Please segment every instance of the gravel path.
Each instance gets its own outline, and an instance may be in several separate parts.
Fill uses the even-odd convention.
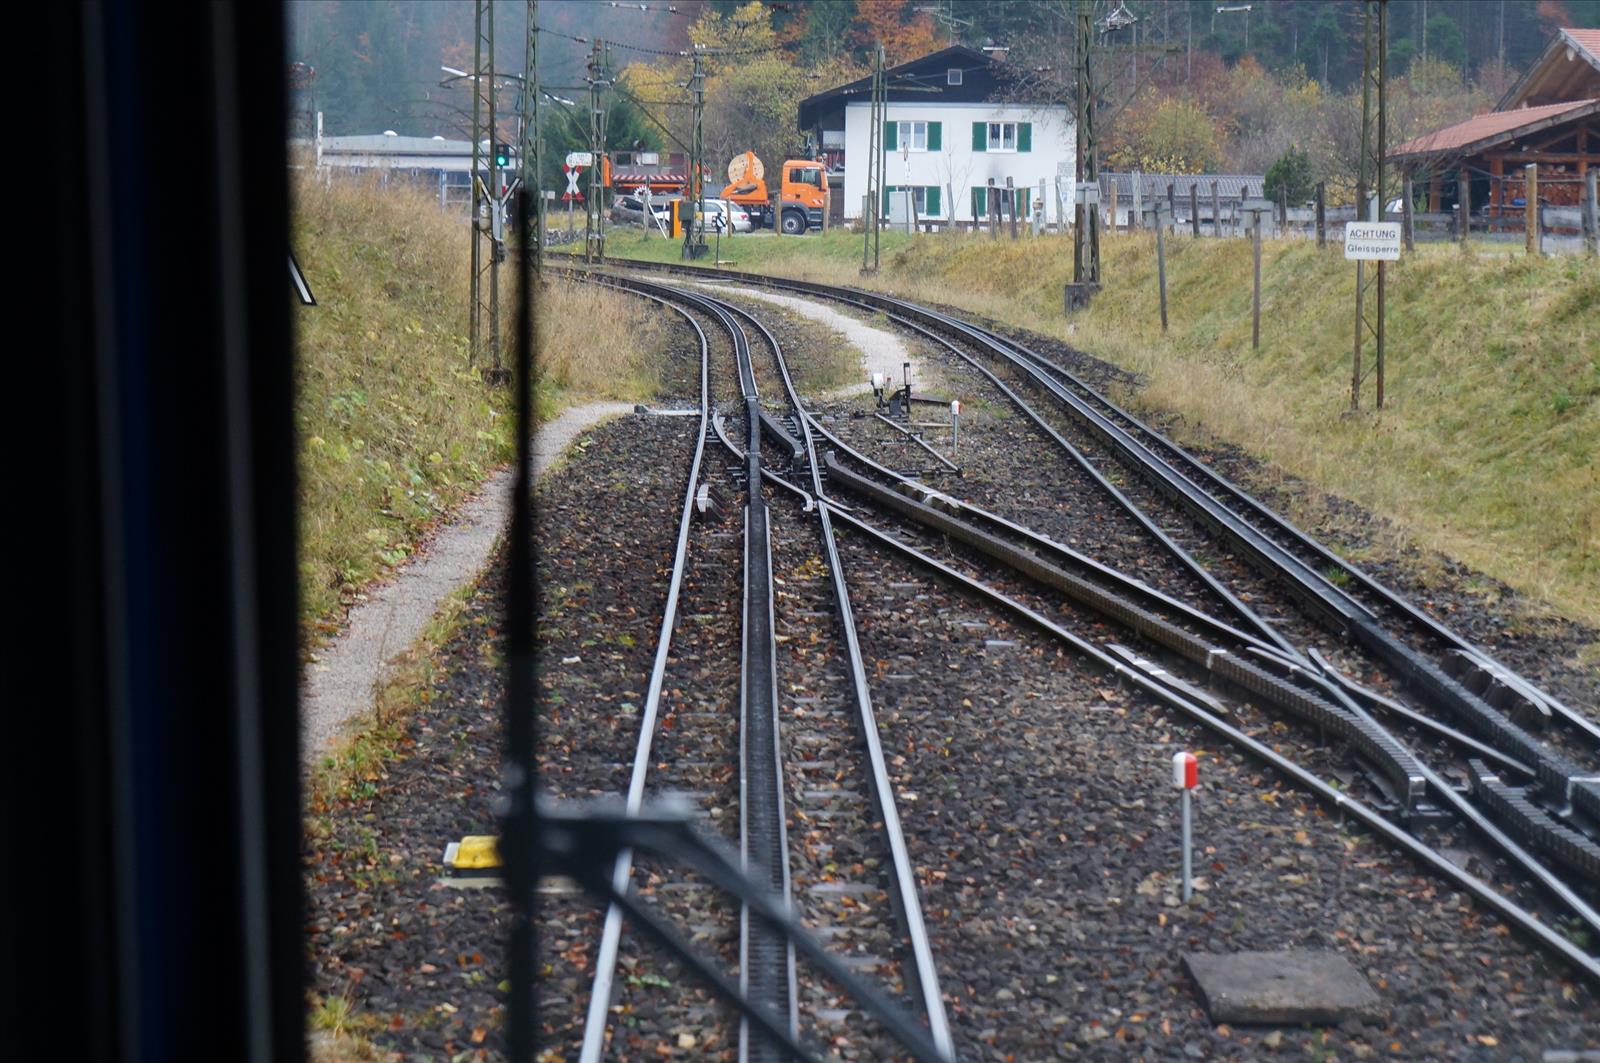
[[[392,659],[411,645],[446,597],[471,581],[484,567],[509,512],[513,471],[508,467],[489,477],[480,493],[463,506],[456,521],[442,528],[389,582],[371,592],[350,614],[345,632],[311,658],[303,673],[301,709],[304,759],[309,765],[326,753],[347,722],[369,707]],[[632,403],[596,402],[569,408],[537,431],[533,449],[535,476],[541,475],[557,461],[581,432],[605,419],[632,411]]]
[[[841,398],[870,393],[870,374],[880,373],[893,382],[901,379],[904,362],[912,361],[912,380],[926,387],[928,380],[923,374],[928,367],[910,350],[901,336],[894,332],[873,326],[820,301],[775,294],[765,290],[725,284],[702,284],[689,285],[716,291],[720,295],[735,295],[773,304],[837,330],[861,353],[863,368],[859,383],[840,388],[827,397]]]

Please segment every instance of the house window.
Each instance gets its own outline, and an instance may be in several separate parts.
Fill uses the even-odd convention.
[[[885,121],[883,129],[883,150],[893,152],[904,148],[917,152],[938,152],[942,150],[942,123],[935,121]]]
[[[988,137],[987,150],[991,152],[1013,152],[1017,150],[1017,124],[1013,122],[989,122],[988,127]]]
[[[958,68],[949,68],[947,71],[947,85],[952,86],[959,86],[963,84],[963,70]]]

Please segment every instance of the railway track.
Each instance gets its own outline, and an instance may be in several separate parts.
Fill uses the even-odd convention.
[[[743,484],[738,671],[738,845],[743,868],[827,935],[848,969],[906,986],[927,1027],[920,1030],[896,1016],[883,1016],[886,1035],[872,1046],[874,1056],[892,1054],[894,1035],[922,1058],[952,1058],[951,1042],[914,881],[885,771],[843,579],[826,512],[813,507],[773,514],[763,493],[764,449],[786,470],[816,466],[807,446],[763,408],[747,334],[736,312],[710,299],[663,287],[628,285],[639,294],[669,304],[692,322],[702,349],[700,428],[680,522],[677,552],[628,791],[630,813],[643,806],[665,691],[674,680],[674,631],[681,622],[679,593],[696,552],[714,553],[717,544],[696,544],[697,526],[721,507],[705,490],[716,476],[702,474],[707,426],[729,411],[711,409],[713,361],[707,324],[729,342],[744,430],[736,481],[728,483],[723,498]],[[833,970],[801,978],[793,945],[747,907],[740,912],[737,957],[740,992],[793,1040],[822,1026],[838,1026],[854,1011],[847,994],[861,989]],[[605,1050],[622,928],[621,912],[611,910],[601,935],[581,1057],[599,1060]],[[700,742],[678,727],[672,742],[698,751],[687,759],[692,771],[673,780],[691,789],[728,751],[718,743],[717,692],[708,689],[694,721]],[[816,629],[833,616],[841,651],[827,655],[835,680],[827,682],[809,662],[793,660],[793,649],[817,640]],[[737,1035],[739,1059],[787,1058],[781,1041],[744,1019]],[[790,692],[816,687],[820,694],[792,698],[789,712],[811,704],[806,733],[781,742],[779,675]],[[788,824],[791,815],[807,825],[807,893],[795,898]],[[878,823],[878,842],[813,826],[845,816],[864,827]],[[859,914],[887,908],[900,915],[904,945],[886,939],[878,921]],[[769,334],[763,334],[777,373],[793,397],[781,350]],[[863,879],[869,865],[884,868],[884,881],[854,881],[832,873],[841,864]],[[626,889],[631,868],[625,860],[616,870],[613,886]],[[795,585],[794,573],[809,573],[810,589]],[[788,583],[774,574],[775,558],[791,575]],[[703,920],[715,906],[707,900],[694,908]],[[701,597],[694,608],[713,610],[716,601]],[[807,542],[807,525],[815,525],[815,544]],[[788,794],[796,795],[801,807],[787,808]],[[783,597],[804,605],[791,610]]]
[[[1232,615],[1225,618],[1210,616],[1189,604],[1161,594],[1140,581],[1124,579],[1089,560],[992,512],[961,503],[935,490],[900,478],[857,451],[852,457],[881,481],[873,506],[892,505],[938,524],[941,508],[960,514],[961,519],[945,517],[940,534],[950,536],[956,525],[971,521],[969,544],[987,536],[994,539],[988,552],[1012,550],[1012,568],[1033,568],[1032,579],[1040,577],[1040,556],[1051,558],[1043,567],[1065,560],[1102,585],[1112,584],[1129,597],[1120,603],[1100,602],[1096,607],[1103,616],[1122,609],[1122,621],[1145,626],[1140,634],[1148,639],[1151,631],[1149,609],[1178,615],[1191,630],[1187,637],[1166,633],[1165,650],[1183,656],[1182,640],[1198,632],[1229,642],[1238,660],[1228,662],[1229,669],[1248,663],[1227,679],[1258,696],[1277,688],[1281,700],[1299,698],[1322,704],[1320,726],[1327,728],[1331,719],[1343,719],[1352,725],[1343,736],[1365,749],[1367,762],[1387,763],[1391,784],[1399,783],[1405,797],[1415,798],[1427,789],[1436,802],[1483,834],[1560,903],[1594,928],[1595,913],[1578,890],[1592,889],[1596,864],[1593,841],[1574,825],[1570,807],[1551,807],[1558,798],[1583,809],[1582,789],[1591,782],[1565,753],[1535,739],[1516,723],[1411,648],[1400,646],[1395,634],[1378,623],[1373,601],[1389,611],[1383,622],[1397,628],[1406,619],[1417,630],[1447,629],[1363,575],[1358,583],[1367,605],[1346,595],[1310,566],[1327,552],[1287,524],[1272,525],[1270,534],[1246,523],[1214,497],[1190,498],[1205,478],[1197,471],[1205,468],[1099,396],[1102,417],[1122,419],[1122,456],[1154,455],[1159,448],[1173,463],[1153,474],[1166,485],[1168,495],[1187,497],[1186,508],[1206,515],[1209,530],[1224,535],[1276,579],[1291,583],[1297,599],[1323,622],[1359,644],[1420,690],[1419,702],[1447,701],[1456,710],[1457,722],[1466,722],[1476,736],[1437,720],[1427,713],[1348,680],[1316,649],[1303,650],[1277,634],[1278,623],[1263,623],[1237,598],[1230,602],[1227,595],[1216,595]],[[1593,960],[1516,905],[1507,905],[1487,883],[1474,880],[1411,833],[1380,813],[1363,806],[1358,818],[1429,866],[1459,884],[1501,913],[1504,918],[1558,952],[1590,977],[1597,976]],[[1119,655],[1081,639],[1068,639],[1080,653],[1193,717],[1259,756],[1268,751],[1241,732],[1231,735],[1225,720],[1206,720],[1206,700],[1197,687],[1176,680],[1164,669],[1129,652]],[[1475,759],[1493,761],[1493,768],[1482,763],[1472,764],[1470,780],[1478,798],[1475,805],[1437,772],[1405,756],[1404,744],[1372,717],[1371,710],[1380,709],[1394,713],[1419,732],[1445,740]],[[784,484],[807,504],[874,540],[883,549],[902,552],[914,550],[893,533],[868,525],[862,518],[860,501],[850,507],[825,492],[820,471],[813,462],[811,485],[789,481]],[[1581,724],[1579,715],[1502,668],[1480,651],[1462,651],[1459,658],[1482,670],[1497,669],[1497,698],[1503,705],[1510,696],[1534,706],[1539,698],[1547,710],[1542,716],[1562,727],[1569,714]],[[953,580],[1063,639],[1062,629],[1036,611],[961,572],[941,571],[942,578]],[[1010,371],[1021,372],[1031,365],[1028,375],[1040,392],[1055,396],[1083,417],[1081,410],[1060,393],[1070,374],[1038,357],[1017,356],[1010,361]],[[1262,757],[1346,812],[1358,805],[1347,796],[1330,790],[1315,776],[1277,757]],[[920,320],[908,313],[907,305],[892,300],[891,317],[928,337],[938,333],[931,322],[944,317],[928,310]],[[1577,873],[1577,890],[1554,874],[1498,825],[1510,827],[1531,848],[1540,849],[1545,862],[1564,864]],[[1224,481],[1216,493],[1238,509],[1272,515],[1242,492]],[[941,328],[962,334],[995,353],[1005,342],[981,329],[975,338],[967,325],[944,320]],[[829,485],[848,483],[852,475],[835,461],[824,459]],[[829,296],[884,310],[884,304],[856,298],[864,294],[851,290]],[[828,432],[796,403],[807,434]],[[1583,749],[1585,728],[1574,725],[1568,744]],[[1507,785],[1505,778],[1527,783],[1530,776],[1540,784],[1533,792]],[[1060,569],[1046,574],[1057,590],[1063,589]],[[995,546],[1007,534],[1026,545]],[[940,563],[924,554],[917,563],[936,567]],[[1375,755],[1376,748],[1385,746],[1401,755]],[[849,448],[836,435],[828,441],[844,451]],[[1205,654],[1214,665],[1218,646],[1210,646]],[[1080,588],[1075,601],[1093,597],[1093,593]],[[1009,386],[989,373],[990,380],[1004,391]],[[865,496],[874,493],[859,482],[853,486]],[[1301,556],[1291,564],[1283,559],[1297,549]],[[813,288],[817,286],[783,283],[779,287]],[[1439,640],[1447,642],[1455,636],[1434,633]],[[1174,543],[1169,549],[1176,557],[1183,550]],[[1103,429],[1105,438],[1117,439],[1116,433]],[[1337,571],[1330,560],[1323,571]],[[1013,393],[1020,407],[1028,404]],[[1526,720],[1529,708],[1518,710]],[[1403,799],[1400,812],[1410,810]],[[1186,656],[1195,657],[1195,645]],[[1167,673],[1163,681],[1154,672]],[[769,468],[762,474],[775,476]]]

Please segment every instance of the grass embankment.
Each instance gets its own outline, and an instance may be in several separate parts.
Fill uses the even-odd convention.
[[[306,180],[295,187],[294,246],[319,303],[298,309],[296,422],[299,435],[301,616],[309,635],[334,629],[341,603],[409,555],[427,529],[513,454],[508,391],[487,388],[469,361],[467,303],[470,254],[463,218],[441,211],[433,199],[401,188],[342,182],[327,187]],[[642,399],[653,391],[664,333],[646,304],[618,293],[556,281],[541,304],[539,406],[542,417],[589,398]],[[514,285],[505,271],[503,329],[512,334]]]
[[[1458,559],[1577,619],[1600,625],[1600,292],[1600,265],[1594,259],[1497,254],[1464,256],[1451,246],[1423,247],[1388,268],[1386,409],[1372,412],[1370,379],[1362,415],[1349,416],[1354,270],[1336,246],[1321,250],[1309,241],[1269,241],[1263,251],[1262,350],[1251,351],[1251,253],[1247,240],[1168,240],[1169,333],[1159,331],[1153,237],[1109,235],[1102,244],[1106,287],[1087,311],[1069,320],[1061,312],[1062,285],[1071,279],[1071,246],[1062,236],[995,241],[981,234],[883,235],[881,271],[872,278],[860,278],[861,236],[841,231],[802,239],[750,238],[723,253],[744,268],[838,283],[866,284],[975,311],[1053,336],[1146,376],[1149,384],[1137,400],[1144,408],[1177,414],[1190,425],[1190,441],[1225,440],[1396,522],[1417,543]],[[677,260],[676,244],[629,235],[610,243],[611,254]]]

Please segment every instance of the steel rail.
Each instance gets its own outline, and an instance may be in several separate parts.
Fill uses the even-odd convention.
[[[1136,469],[1142,469],[1160,489],[1236,546],[1269,575],[1284,582],[1292,594],[1334,630],[1354,638],[1428,699],[1449,709],[1475,729],[1535,767],[1540,784],[1553,799],[1579,804],[1593,813],[1600,812],[1600,783],[1560,752],[1543,743],[1378,624],[1371,611],[1241,517],[1027,357],[1016,352],[1016,343],[948,314],[885,294],[729,271],[689,269],[679,271],[801,291],[890,312],[917,316],[965,337],[1018,368],[1054,396],[1104,443]],[[1582,729],[1592,726],[1575,713],[1569,718]],[[1515,677],[1520,687],[1537,690],[1524,679]],[[1468,645],[1468,652],[1487,658],[1482,651]]]
[[[1281,545],[1254,527],[1140,441],[1028,359],[1014,352],[1009,343],[960,319],[892,297],[878,296],[877,300],[904,311],[911,310],[973,340],[1020,369],[1061,402],[1120,457],[1152,479],[1156,486],[1250,557],[1264,571],[1285,583],[1291,593],[1335,630],[1352,637],[1398,672],[1404,681],[1444,705],[1536,767],[1539,780],[1549,794],[1560,800],[1573,800],[1575,790],[1588,776],[1562,753],[1541,742],[1379,625],[1374,614]]]
[[[945,1058],[954,1059],[954,1044],[943,1002],[935,963],[914,873],[885,758],[861,650],[848,587],[827,507],[817,506],[818,528],[838,610],[840,629],[844,639],[856,703],[857,721],[868,752],[869,778],[891,858],[893,888],[890,892],[912,951],[914,975],[933,1042]],[[799,394],[777,338],[755,316],[732,304],[725,304],[729,310],[752,323],[772,349],[788,400],[798,416],[812,484],[817,497],[822,495],[821,475],[813,437],[808,427],[812,419]]]
[[[1322,803],[1351,816],[1496,913],[1509,924],[1553,952],[1593,983],[1600,986],[1600,962],[1528,911],[1501,895],[1491,884],[1466,871],[1374,809],[1338,791],[1309,771],[1164,685],[1024,605],[879,530],[858,517],[838,510],[833,514],[846,526],[860,532],[868,539],[935,572],[951,582],[1020,617],[1167,706],[1176,709],[1312,793]],[[818,500],[823,507],[834,508],[826,498]]]
[[[687,558],[694,503],[709,424],[709,343],[706,334],[694,317],[664,299],[655,300],[681,314],[694,330],[700,343],[700,381],[699,428],[681,511],[673,565],[647,693],[641,714],[639,738],[635,753],[624,807],[629,814],[637,814],[642,808],[660,704]],[[608,905],[598,952],[580,1056],[582,1063],[598,1063],[603,1054],[624,912],[614,903]],[[617,893],[626,893],[631,878],[632,852],[628,849],[618,858],[612,884]]]
[[[1141,676],[1149,682],[1135,682],[1164,702],[1216,730],[1211,721],[1194,714],[1209,713],[1146,669],[1112,658],[1020,602],[930,557],[875,526],[823,494],[814,495],[769,471],[769,479],[801,497],[808,504],[832,511],[847,524],[890,549],[899,552],[1056,635],[1127,680]],[[1387,829],[1365,819],[1368,826],[1414,855],[1424,850],[1434,856],[1424,862],[1482,899],[1472,881],[1493,893],[1498,903],[1492,905],[1504,918],[1571,962],[1575,952],[1587,961],[1578,968],[1595,979],[1600,973],[1600,963],[1555,933],[1525,909],[1517,906],[1373,809],[1366,810],[1387,824]],[[1593,928],[1596,912],[1513,838],[1467,802],[1459,792],[1423,762],[1422,767],[1430,789],[1531,878]],[[1296,765],[1291,773],[1272,757],[1293,764],[1270,749],[1264,757],[1254,740],[1244,736],[1246,749],[1299,782],[1309,784],[1315,796],[1343,808],[1356,806],[1355,802]],[[1301,669],[1301,676],[1355,713],[1364,715],[1342,688],[1320,675]],[[740,453],[717,426],[719,439],[731,452]],[[1235,742],[1234,735],[1222,729],[1223,737]],[[1352,686],[1342,675],[1335,673],[1337,679]],[[1275,663],[1286,663],[1269,654]]]
[[[1228,638],[1268,656],[1288,663],[1302,659],[1298,652],[1293,658],[1285,656],[1280,648],[1234,626],[1119,570],[1095,560],[1052,538],[945,491],[932,488],[913,478],[885,467],[846,442],[808,414],[812,429],[851,458],[879,475],[893,480],[902,491],[910,491],[923,501],[936,503],[959,516],[976,518],[979,523],[1000,529],[1069,564],[1081,574],[1105,583],[1149,608],[1162,609],[1178,614],[1215,637]]]
[[[1477,666],[1487,673],[1503,671],[1513,687],[1520,687],[1519,695],[1549,707],[1594,743],[1600,744],[1600,723],[1594,722],[1549,693],[1542,690],[1417,605],[1406,596],[1378,581],[1362,568],[1346,560],[1173,441],[1154,430],[1071,371],[1015,341],[984,329],[1045,369],[1060,376],[1129,425],[1151,443],[1181,461],[1215,489],[1231,495],[1255,520],[1266,523],[1273,531],[1289,540],[1295,548],[1314,554],[1321,563],[1346,575],[1349,579],[1415,626],[1420,627],[1435,639],[1478,660]]]
[[[644,267],[669,272],[745,281],[803,292],[876,312],[884,312],[893,321],[943,347],[988,380],[1091,479],[1201,584],[1228,606],[1229,610],[1262,638],[1290,657],[1300,658],[1299,652],[1284,636],[1232,592],[1142,511],[1120,488],[1110,482],[1084,454],[1053,427],[1014,390],[984,364],[946,338],[912,318],[870,300],[874,293],[807,282],[756,276],[729,271],[674,266],[670,264],[629,262],[630,267]]]
[[[1312,602],[1325,604],[1343,597],[1346,609],[1330,608],[1337,624],[1338,617],[1348,617],[1349,623],[1344,629],[1402,673],[1404,678],[1427,693],[1458,708],[1465,707],[1464,716],[1488,732],[1490,737],[1509,740],[1516,753],[1537,763],[1540,778],[1552,793],[1570,800],[1593,798],[1594,794],[1582,791],[1588,783],[1564,757],[1540,745],[1496,711],[1396,640],[1387,632],[1378,627],[1370,611],[1335,588],[1317,573],[1307,570],[1303,564],[1268,566],[1268,571],[1293,581],[1297,574],[1321,582],[1327,595],[1313,593]],[[1099,427],[1102,439],[1109,439],[1114,450],[1121,449],[1136,466],[1156,470],[1167,463],[1066,391],[1036,364],[1030,366],[1025,359],[1007,352],[1008,342],[975,326],[904,301],[850,289],[833,289],[828,286],[716,271],[732,279],[810,292],[835,300],[879,309],[906,310],[937,321],[974,340],[1025,371],[1047,391],[1055,395],[1092,428]],[[1206,514],[1214,516],[1220,511],[1233,518],[1235,531],[1244,522],[1192,481],[1167,466],[1167,486],[1187,481],[1191,490],[1172,492],[1194,512],[1197,507],[1205,523],[1211,523]],[[1493,829],[1484,827],[1483,817],[1474,810],[1464,809],[1465,801],[1436,776],[1429,782],[1442,792],[1450,790],[1446,803],[1456,805],[1474,825],[1485,831],[1504,848],[1521,849]],[[1263,555],[1287,557],[1283,550],[1260,534],[1257,529],[1249,528],[1246,542],[1240,544],[1249,550],[1251,536],[1255,545],[1270,544],[1262,550]],[[1323,677],[1309,670],[1305,678],[1318,680],[1316,685],[1327,690],[1337,689]],[[1525,858],[1517,861],[1531,868],[1540,866],[1524,854],[1512,853]],[[1593,918],[1579,900],[1580,917]],[[1330,611],[1314,605],[1314,611],[1328,618]],[[1531,690],[1531,684],[1510,673],[1518,683]],[[893,312],[889,316],[903,324],[912,324]],[[1212,525],[1234,539],[1227,524],[1220,527]],[[1468,644],[1468,648],[1482,659],[1487,657]],[[1147,460],[1139,461],[1137,456],[1143,450]],[[706,274],[705,270],[688,270],[683,272]],[[1340,700],[1354,706],[1345,695]],[[1156,435],[1140,425],[1144,432]],[[1235,489],[1236,494],[1249,498]]]
[[[1247,644],[1247,648],[1292,677],[1314,686],[1367,729],[1373,739],[1382,736],[1375,754],[1386,759],[1396,747],[1406,752],[1404,760],[1441,803],[1455,811],[1467,825],[1479,832],[1527,875],[1596,932],[1600,932],[1596,912],[1540,860],[1470,804],[1467,799],[1350,698],[1349,691],[1361,689],[1337,671],[1314,650],[1310,653],[1317,666],[1340,684],[1297,662],[1283,659],[1266,648]],[[1487,746],[1384,698],[1385,706],[1418,725],[1531,776],[1531,769]],[[1527,835],[1541,835],[1560,831],[1558,826],[1540,823],[1521,807],[1504,810],[1503,814]],[[1127,622],[1132,612],[1122,602],[1109,609],[1081,594],[1073,598],[1120,622]],[[1039,576],[1030,564],[1018,566],[1000,554],[984,551],[1028,575]],[[1266,691],[1254,690],[1290,711],[1297,711]],[[1167,639],[1157,638],[1158,642],[1181,654],[1184,650]],[[1335,729],[1348,736],[1349,724],[1337,720]],[[940,525],[946,534],[959,533],[954,527]],[[1124,585],[1137,589],[1140,585],[1123,577]],[[1231,632],[1233,639],[1247,638],[1242,632]],[[1367,735],[1357,746],[1372,746]],[[1141,626],[1138,632],[1151,638],[1152,633]],[[916,506],[916,502],[909,501],[893,505]],[[1211,656],[1208,652],[1206,666],[1212,671]],[[831,459],[823,463],[833,469]],[[1058,586],[1054,580],[1046,580],[1052,586]],[[948,502],[956,501],[941,495]]]
[[[779,732],[775,627],[771,551],[770,516],[762,494],[761,421],[760,397],[745,331],[723,306],[696,294],[672,288],[672,295],[713,315],[731,336],[748,425],[744,551],[744,590],[741,659],[740,733],[741,857],[745,872],[760,875],[773,893],[792,906],[792,895]],[[788,937],[752,914],[748,905],[741,905],[740,989],[747,999],[759,1000],[787,1019],[791,1037],[798,1037],[797,978],[794,947]],[[752,1029],[747,1017],[741,1016],[739,1054],[741,1061],[778,1058],[778,1045]]]

